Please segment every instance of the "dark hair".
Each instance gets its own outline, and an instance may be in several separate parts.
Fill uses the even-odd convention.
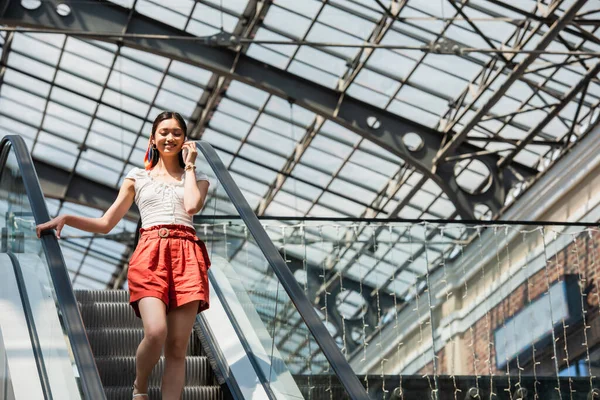
[[[163,111],[154,120],[152,128],[151,137],[154,136],[158,126],[163,121],[171,119],[175,119],[184,133],[184,139],[187,135],[187,126],[183,117],[179,113],[170,111]],[[159,151],[153,151],[153,156],[151,162],[151,167],[154,167],[158,163],[159,157]],[[185,166],[185,162],[184,162],[181,150],[178,155],[179,164],[183,169]]]

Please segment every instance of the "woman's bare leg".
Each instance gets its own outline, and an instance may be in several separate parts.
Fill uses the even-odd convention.
[[[167,316],[168,333],[165,345],[165,367],[162,384],[162,400],[180,400],[185,380],[185,359],[188,343],[196,316],[198,308],[198,301],[194,301],[171,310]]]
[[[153,368],[160,358],[161,352],[167,336],[166,306],[160,299],[152,297],[146,297],[139,300],[138,305],[144,328],[144,337],[137,349],[136,356],[136,377],[134,394],[139,393],[148,393],[148,380]]]

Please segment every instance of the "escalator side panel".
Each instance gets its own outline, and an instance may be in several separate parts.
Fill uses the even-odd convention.
[[[244,335],[244,340],[248,342],[247,347],[253,354],[252,358],[257,365],[253,367],[260,369],[259,373],[270,383],[269,389],[277,399],[304,399],[293,377],[287,368],[277,348],[269,345],[272,340],[266,327],[260,318],[235,270],[226,260],[220,257],[214,257],[209,272],[211,282],[218,288],[210,294],[215,293],[226,306],[230,319],[234,321],[237,328],[237,335]]]
[[[39,335],[40,346],[42,351],[52,394],[54,399],[68,399],[72,400],[81,398],[73,368],[70,359],[69,352],[60,323],[52,291],[51,283],[42,260],[36,255],[24,253],[26,254],[13,254],[19,262],[23,274],[29,301],[31,306],[37,331],[44,334]]]
[[[2,279],[0,279],[0,323],[2,329],[3,347],[5,352],[8,370],[10,375],[15,399],[43,399],[44,396],[30,337],[18,285],[13,269],[12,261],[6,253],[0,253],[0,266]]]
[[[8,361],[7,354],[6,350],[4,346],[4,340],[2,335],[2,331],[0,328],[0,400],[16,400],[14,393],[12,381],[9,370],[8,365]]]
[[[54,319],[51,324],[60,321],[58,326],[62,331],[62,340],[66,342],[62,348],[53,348],[52,342],[48,348],[50,361],[55,355],[63,355],[65,345],[72,365],[69,376],[76,374],[78,381],[78,395],[67,397],[71,399],[85,398],[92,400],[107,399],[104,391],[89,344],[62,253],[56,237],[52,231],[44,232],[39,240],[35,234],[35,225],[49,220],[48,210],[30,154],[22,137],[15,135],[6,135],[0,142],[0,181],[4,198],[2,198],[8,218],[23,215],[27,217],[18,219],[18,225],[6,220],[4,236],[10,238],[11,244],[2,242],[3,251],[22,252],[41,256],[44,263],[44,277],[50,285],[54,300]],[[48,381],[46,371],[64,371],[64,368],[54,368],[51,362],[40,371],[48,397],[52,394],[47,385]],[[35,344],[46,333],[42,330],[39,335],[33,333],[34,352],[41,359],[43,355]],[[68,394],[73,387],[72,383],[65,383]],[[57,391],[56,399],[63,393],[64,388]],[[32,315],[26,314],[25,318],[29,323]],[[23,397],[27,399],[38,399],[43,397]]]
[[[210,292],[210,308],[202,313],[202,317],[206,322],[206,326],[210,331],[210,337],[215,338],[215,345],[219,348],[225,363],[225,370],[226,382],[230,385],[235,384],[236,388],[232,388],[232,393],[235,393],[245,400],[267,400],[269,397],[256,374],[244,347],[239,340],[235,330],[225,309],[212,283],[213,282],[209,282]],[[211,270],[208,274],[212,274]]]

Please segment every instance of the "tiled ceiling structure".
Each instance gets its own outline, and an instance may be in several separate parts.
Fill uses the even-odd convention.
[[[212,143],[258,216],[454,219],[499,218],[508,206],[518,207],[518,197],[597,124],[600,87],[597,77],[600,37],[597,32],[600,8],[595,1],[423,0],[201,0],[159,0],[87,1],[0,1],[3,27],[0,66],[0,125],[3,134],[20,134],[28,143],[49,201],[51,214],[70,213],[99,216],[114,198],[127,170],[141,166],[153,118],[164,109],[179,111],[188,120],[191,137]],[[105,238],[65,229],[63,247],[75,288],[103,288],[115,286],[131,250],[130,239],[137,222],[133,213]],[[375,270],[372,286],[394,273],[399,262],[414,257],[390,242],[379,250],[395,250],[395,264],[367,254],[353,259]],[[327,254],[309,253],[310,261],[318,265]],[[420,265],[419,246],[414,246],[415,269]],[[395,232],[390,238],[406,237],[407,232]],[[430,249],[439,255],[452,248]],[[423,236],[418,226],[410,234]]]

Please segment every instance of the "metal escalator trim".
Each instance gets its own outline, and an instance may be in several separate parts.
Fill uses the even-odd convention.
[[[261,224],[212,146],[208,143],[203,141],[196,141],[197,148],[201,151],[238,212],[259,247],[269,262],[271,267],[317,342],[351,399],[369,399],[365,389],[343,355],[332,337],[329,333],[310,302]]]
[[[11,252],[7,252],[8,255],[11,261],[19,289],[19,293],[22,305],[25,312],[25,319],[26,321],[38,372],[40,379],[43,393],[46,400],[53,400],[48,376],[43,358],[43,354],[40,343],[39,337],[34,318],[33,313],[27,292],[25,282],[18,258]]]
[[[208,339],[207,341],[216,363],[221,371],[232,394],[236,400],[240,400],[244,399],[241,388],[239,387],[238,383],[229,370],[228,364],[219,348],[214,344],[218,342],[214,336],[205,318],[201,314],[197,319],[200,323],[199,325],[202,330],[202,334]],[[230,318],[229,319],[243,347],[247,354],[251,354],[251,349],[244,335],[235,318],[232,317],[232,312],[226,301],[221,301],[222,307]],[[276,400],[277,398],[269,384],[260,367],[256,362],[255,357],[247,357],[252,366],[257,376],[269,399]],[[212,284],[212,288],[219,299],[223,298],[218,285],[213,280],[209,273],[209,279]]]
[[[210,328],[209,327],[205,314],[202,313],[197,315],[193,326],[191,343],[195,344],[196,352],[200,351],[207,359],[211,366],[216,380],[219,385],[223,385],[227,383],[227,379],[231,379],[225,358],[220,346],[216,346],[216,338],[212,332],[213,331],[205,328]]]
[[[55,235],[51,233],[42,235],[41,241],[47,261],[59,308],[79,374],[83,393],[86,399],[97,400],[105,400],[106,396],[98,372],[75,297],[62,253]],[[0,151],[4,156],[0,160],[0,171],[4,169],[6,159],[11,148],[14,150],[36,225],[50,220],[45,201],[31,157],[23,138],[17,135],[6,135],[0,142]]]

